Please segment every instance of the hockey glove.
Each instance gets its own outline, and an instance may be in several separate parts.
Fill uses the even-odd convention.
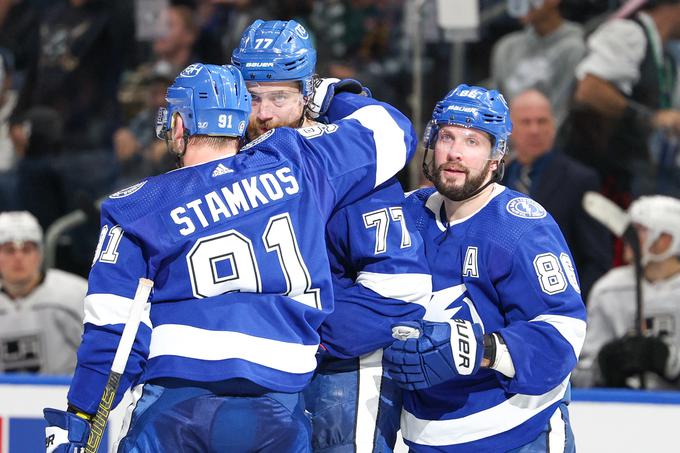
[[[448,322],[418,321],[419,337],[396,341],[385,350],[383,357],[390,377],[401,387],[408,390],[417,390],[431,387],[460,376],[472,375],[478,371],[483,357],[483,335],[480,327],[466,320],[454,319]],[[393,326],[393,331],[407,327],[414,327],[412,323],[400,323]]]
[[[45,441],[46,449],[46,453],[81,453],[85,451],[85,447],[90,433],[90,425],[88,421],[73,413],[63,411],[55,409],[47,408],[43,411],[48,425],[45,431],[46,436]]]
[[[669,354],[669,348],[660,337],[625,336],[610,342],[603,346],[598,355],[598,363],[604,380],[603,384],[608,387],[626,387],[626,379],[642,372],[653,372],[661,376],[665,376],[665,369]]]
[[[329,108],[335,94],[346,92],[372,97],[370,90],[362,86],[361,83],[353,79],[319,78],[314,81],[314,89],[313,94],[307,105],[307,110],[310,117],[314,119],[322,119],[326,114]]]

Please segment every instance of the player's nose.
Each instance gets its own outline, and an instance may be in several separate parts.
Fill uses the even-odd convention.
[[[271,107],[268,103],[262,103],[259,108],[256,115],[259,120],[264,121],[268,120],[273,118],[273,111]]]

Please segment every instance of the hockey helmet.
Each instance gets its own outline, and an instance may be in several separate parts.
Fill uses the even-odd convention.
[[[441,125],[455,125],[480,130],[490,135],[492,139],[492,147],[490,159],[498,160],[503,157],[507,149],[507,144],[512,128],[508,106],[502,95],[496,90],[491,90],[481,87],[461,84],[446,95],[435,107],[431,119],[426,128],[423,140],[425,149],[433,149]]]
[[[43,234],[42,229],[35,216],[27,211],[12,211],[0,213],[0,244],[4,244],[10,242],[33,242],[42,246]]]
[[[159,138],[166,139],[176,115],[181,115],[188,135],[203,135],[233,137],[243,137],[247,126],[251,109],[251,97],[245,86],[242,76],[238,69],[230,65],[221,66],[196,63],[190,65],[183,70],[168,89],[166,97],[167,107],[159,109],[156,124],[156,131]]]
[[[304,27],[294,20],[284,21],[264,21],[258,19],[246,29],[242,35],[239,46],[233,51],[231,60],[233,65],[239,68],[246,81],[265,82],[300,81],[302,94],[306,97],[312,94],[312,78],[315,72],[316,60],[316,53],[310,35]]]
[[[680,200],[669,196],[659,195],[642,196],[633,202],[628,210],[631,221],[645,227],[648,232],[643,248],[643,262],[662,261],[672,256],[680,257]],[[671,246],[666,251],[660,254],[654,254],[649,251],[650,247],[655,243],[662,233],[668,233],[672,238]]]

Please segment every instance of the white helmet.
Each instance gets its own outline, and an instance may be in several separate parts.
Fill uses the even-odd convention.
[[[0,213],[0,244],[11,242],[34,242],[41,246],[43,238],[43,231],[37,220],[32,214],[27,211],[13,211],[9,212]]]
[[[672,197],[660,195],[654,195],[652,196],[643,196],[634,201],[630,206],[628,211],[632,222],[642,225],[648,229],[648,235],[644,244],[642,252],[644,265],[650,261],[659,262],[673,256],[680,256],[680,200]],[[649,251],[650,248],[663,232],[672,236],[672,241],[668,250],[660,254],[654,254]]]

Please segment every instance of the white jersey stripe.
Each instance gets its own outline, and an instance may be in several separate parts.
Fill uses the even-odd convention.
[[[90,294],[85,297],[84,302],[84,306],[85,314],[83,323],[90,323],[99,326],[107,325],[124,324],[127,322],[132,305],[133,299],[111,294]],[[150,303],[147,302],[142,315],[141,322],[151,328],[152,326],[150,319]]]
[[[405,410],[402,411],[401,420],[402,435],[406,439],[420,445],[438,446],[462,444],[490,437],[507,431],[520,425],[563,398],[569,382],[568,377],[559,385],[550,391],[542,395],[533,395],[517,394],[513,396],[494,407],[456,419],[444,420],[428,420],[420,419]]]
[[[397,173],[405,165],[407,152],[405,141],[404,132],[384,107],[377,105],[371,105],[360,108],[344,119],[356,119],[362,126],[373,131],[376,149],[376,168],[375,187],[381,184]]]
[[[548,438],[547,440],[549,453],[564,453],[566,445],[566,425],[562,417],[562,412],[558,406],[549,421],[550,429],[548,433]]]
[[[576,358],[579,357],[586,335],[586,323],[580,319],[558,315],[540,315],[530,321],[531,322],[545,322],[551,325],[569,342],[573,349]]]
[[[208,330],[190,326],[174,324],[164,324],[155,327],[152,332],[149,359],[160,356],[171,355],[195,359],[214,361],[238,358],[267,367],[286,372],[301,374],[311,372],[316,368],[315,354],[319,345],[306,345],[286,342],[230,331],[220,331]]]
[[[379,409],[381,385],[382,381],[382,360],[383,350],[380,349],[372,353],[360,357],[359,362],[359,378],[357,400],[357,416],[355,426],[355,453],[371,453],[374,447],[376,430],[377,418]]]
[[[431,297],[432,283],[432,277],[428,274],[405,273],[395,274],[389,274],[366,272],[361,271],[357,276],[356,282],[384,297],[395,299],[410,303],[414,303],[426,307]]]

